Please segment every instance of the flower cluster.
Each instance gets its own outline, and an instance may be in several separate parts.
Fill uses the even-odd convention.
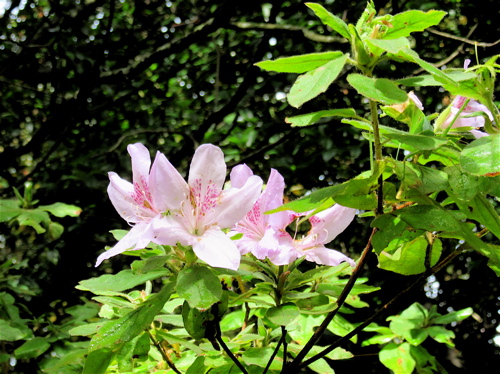
[[[237,270],[242,254],[251,253],[260,259],[267,258],[276,265],[288,264],[298,258],[303,257],[318,264],[337,265],[344,260],[354,265],[352,260],[339,252],[324,247],[349,225],[355,214],[355,210],[337,205],[310,217],[311,229],[308,235],[299,238],[293,237],[286,231],[286,227],[301,215],[287,211],[266,215],[265,212],[276,208],[283,204],[284,179],[276,170],[272,170],[266,187],[262,193],[262,180],[245,165],[236,166],[231,173],[231,188],[223,189],[226,173],[226,166],[223,153],[218,147],[208,144],[200,146],[196,151],[192,160],[187,183],[162,153],[158,152],[152,165],[149,152],[144,145],[137,143],[127,147],[132,160],[133,183],[123,180],[114,172],[109,173],[110,182],[108,192],[111,201],[121,217],[131,224],[133,228],[115,246],[98,257],[96,267],[104,260],[128,250],[143,249],[151,242],[161,245],[178,245],[191,247],[198,258],[212,266]],[[241,238],[234,240],[234,234],[240,234]],[[231,230],[228,234],[223,230]]]
[[[339,234],[347,228],[354,218],[355,214],[355,209],[343,207],[337,204],[330,208],[309,217],[311,228],[307,235],[298,238],[296,234],[292,236],[286,229],[290,224],[301,217],[309,215],[308,213],[299,214],[288,211],[282,211],[271,214],[264,214],[265,212],[283,205],[283,194],[285,185],[283,178],[276,170],[272,169],[266,186],[259,199],[246,217],[237,223],[231,234],[243,234],[242,238],[237,240],[237,244],[243,254],[251,252],[254,256],[260,259],[269,258],[271,262],[277,265],[285,265],[301,257],[313,262],[333,266],[345,261],[354,266],[354,261],[341,253],[323,246],[330,242]],[[246,165],[239,165],[232,170],[231,177],[231,184],[237,186],[242,184],[254,174]]]

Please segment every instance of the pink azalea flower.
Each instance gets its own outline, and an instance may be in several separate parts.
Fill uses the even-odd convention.
[[[144,145],[138,143],[129,145],[127,149],[132,159],[133,183],[126,181],[113,172],[109,173],[110,183],[108,187],[108,193],[111,201],[120,216],[134,227],[111,249],[101,254],[97,260],[96,266],[100,265],[102,261],[125,251],[145,248],[154,238],[154,233],[152,227],[152,222],[161,218],[161,213],[168,209],[169,202],[168,195],[164,194],[165,189],[173,189],[178,188],[174,180],[164,185],[160,185],[155,181],[167,179],[165,169],[162,165],[166,159],[164,155],[158,152],[150,171],[151,161],[149,152]]]
[[[475,112],[484,112],[492,122],[494,120],[493,116],[489,109],[484,105],[475,100],[470,99],[465,107],[464,106],[468,98],[463,96],[457,95],[451,104],[450,112],[446,118],[441,124],[440,127],[444,129],[448,128],[450,124],[457,115],[460,110],[461,110],[459,117],[453,123],[451,127],[454,128],[465,127],[476,128],[470,131],[471,134],[477,138],[490,135],[487,133],[477,130],[477,128],[484,127],[485,119],[483,116],[479,115],[473,117],[465,118],[464,117]],[[464,65],[464,70],[468,67],[470,60],[466,59]]]
[[[230,235],[231,236],[240,233],[244,234],[242,238],[236,241],[238,247],[242,254],[251,253],[258,259],[264,259],[273,253],[274,263],[289,263],[296,259],[295,251],[286,239],[291,236],[284,230],[290,222],[291,213],[287,211],[280,212],[268,215],[263,213],[283,205],[283,193],[285,186],[284,179],[275,169],[271,169],[271,173],[266,186],[264,190],[252,209],[248,212],[244,218],[237,223]],[[231,171],[231,185],[237,187],[243,184],[254,173],[245,165],[238,165]]]
[[[262,180],[256,176],[249,177],[244,184],[226,190],[222,190],[226,174],[226,166],[223,153],[219,148],[209,144],[204,144],[197,149],[191,163],[187,184],[165,158],[166,179],[176,180],[179,186],[171,191],[165,188],[163,193],[169,195],[171,203],[163,214],[161,219],[152,221],[155,243],[165,245],[175,245],[192,246],[193,250],[197,257],[212,266],[236,270],[239,266],[241,256],[236,244],[221,230],[230,228],[245,216],[258,199],[262,185]]]
[[[324,245],[330,242],[346,229],[355,217],[355,209],[342,206],[336,203],[335,205],[310,217],[309,220],[312,227],[307,235],[299,239],[294,239],[294,246],[298,257],[305,256],[306,260],[321,264],[335,266],[346,260],[351,266],[355,266],[355,262],[351,259],[340,252],[326,248]]]
[[[242,254],[250,252],[259,259],[269,258],[275,265],[286,265],[303,256],[308,260],[320,264],[335,266],[345,261],[354,266],[355,264],[353,260],[339,252],[323,246],[331,241],[351,223],[355,215],[355,209],[336,205],[310,217],[311,229],[307,235],[300,238],[293,237],[286,231],[286,227],[298,217],[307,215],[307,213],[297,214],[287,211],[265,215],[264,212],[271,210],[283,204],[284,181],[282,177],[276,170],[272,170],[266,188],[252,210],[247,214],[245,218],[237,223],[230,235],[241,233],[243,237],[235,241]],[[233,170],[231,177],[232,184],[239,184],[252,174],[251,170],[242,164],[238,169]]]
[[[176,245],[191,246],[196,255],[211,266],[228,268],[236,270],[239,266],[240,254],[234,242],[227,237],[221,229],[230,228],[250,210],[259,196],[262,185],[261,178],[254,176],[250,177],[241,188],[232,188],[228,190],[222,190],[226,174],[226,167],[223,153],[219,148],[209,144],[200,146],[196,151],[191,164],[188,183],[163,155],[158,152],[150,171],[150,156],[146,148],[141,144],[128,145],[128,150],[132,158],[133,184],[121,179],[114,173],[110,173],[111,182],[108,191],[111,201],[121,216],[130,223],[134,225],[128,234],[111,249],[100,255],[96,267],[104,260],[127,250],[135,250],[144,248],[151,242],[162,245]]]

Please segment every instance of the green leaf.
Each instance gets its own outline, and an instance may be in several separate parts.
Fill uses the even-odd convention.
[[[215,317],[211,311],[212,310],[201,310],[195,307],[191,308],[186,300],[183,305],[182,311],[182,315],[183,323],[184,327],[188,333],[193,339],[197,340],[201,339],[205,337],[207,328],[210,321],[214,321]]]
[[[184,346],[188,349],[193,352],[197,355],[203,355],[204,353],[197,345],[191,342],[186,340],[185,338],[181,338],[177,336],[168,333],[163,330],[156,330],[155,333],[163,340],[165,340],[172,345],[177,344]],[[241,324],[240,327],[241,329]]]
[[[85,362],[84,371],[83,369],[83,374],[104,374],[106,371],[112,359],[115,354],[110,348],[103,348],[90,352]]]
[[[393,371],[396,374],[412,374],[416,363],[410,353],[411,346],[407,343],[398,344],[392,343],[385,345],[379,353],[379,358],[382,364]]]
[[[4,222],[8,221],[22,213],[24,210],[19,207],[19,201],[17,200],[0,200],[0,222]]]
[[[13,341],[20,340],[26,337],[27,334],[21,330],[15,327],[10,326],[10,324],[6,321],[2,319],[0,319],[0,341]]]
[[[410,145],[414,150],[434,150],[448,143],[447,139],[440,138],[432,136],[425,135],[403,134],[384,134],[383,136],[386,138],[396,140],[404,144]]]
[[[68,216],[75,217],[79,216],[82,211],[80,207],[74,205],[66,204],[60,202],[56,202],[56,203],[48,205],[42,206],[38,206],[37,210],[38,209],[49,212],[50,213],[57,217],[63,217]]]
[[[431,10],[425,13],[418,10],[412,10],[394,15],[389,21],[391,25],[382,37],[384,39],[392,39],[409,36],[413,32],[420,32],[431,26],[439,24],[442,19],[447,13],[443,11]]]
[[[124,270],[114,275],[107,274],[96,278],[80,281],[76,288],[85,291],[89,291],[95,294],[102,295],[109,295],[112,293],[120,292],[137,286],[146,282],[147,281],[170,275],[170,272],[166,269],[162,268],[145,274],[135,274],[130,270]]]
[[[424,230],[431,232],[435,231],[456,232],[461,230],[461,227],[458,221],[447,211],[437,206],[421,205],[416,205],[399,210],[394,213],[413,228]]]
[[[437,324],[448,324],[454,322],[458,322],[463,320],[467,318],[473,314],[473,309],[469,307],[468,308],[462,309],[458,311],[452,312],[432,319],[432,323]]]
[[[101,322],[89,323],[78,326],[73,328],[68,331],[69,334],[73,336],[89,336],[95,334],[106,322],[107,321],[103,321]]]
[[[136,346],[140,338],[146,334],[142,333],[142,334],[137,336],[133,339],[123,344],[119,350],[116,354],[115,358],[118,364],[119,373],[123,373],[133,371],[133,357]],[[149,335],[148,337],[148,344],[149,342]]]
[[[244,351],[241,358],[245,364],[250,365],[255,365],[261,367],[265,367],[270,359],[274,350],[273,348],[269,347],[263,348],[250,348]],[[275,370],[281,368],[282,363],[278,363],[278,358],[277,356],[273,361],[275,363],[274,368],[270,368]],[[279,364],[279,367],[275,367]]]
[[[444,170],[448,175],[449,184],[454,196],[452,197],[456,200],[470,201],[473,200],[478,193],[481,185],[478,177],[465,172],[463,169],[456,165],[448,167],[447,166]]]
[[[402,59],[413,62],[417,64],[422,68],[428,72],[439,82],[441,82],[441,85],[446,84],[451,87],[459,85],[455,80],[433,65],[426,61],[420,58],[418,54],[414,51],[410,49],[400,50],[395,56]]]
[[[291,124],[292,127],[303,127],[308,126],[313,124],[322,118],[327,117],[332,117],[355,118],[362,119],[361,117],[357,116],[355,110],[351,108],[347,108],[343,109],[325,110],[286,118],[284,122]]]
[[[453,347],[455,346],[451,339],[452,339],[456,336],[455,335],[452,331],[448,330],[442,326],[432,326],[427,329],[430,337],[437,341],[437,342],[446,344],[449,347]]]
[[[166,256],[152,256],[144,260],[140,260],[134,261],[131,265],[132,270],[134,274],[146,274],[152,271],[158,270],[158,269],[163,267],[170,257]]]
[[[291,210],[300,213],[306,212],[317,209],[322,210],[329,208],[336,202],[344,206],[357,209],[368,210],[375,209],[377,202],[373,188],[377,183],[377,175],[366,178],[360,176],[356,178],[335,186],[327,187],[314,192],[300,199],[293,201],[266,213],[269,214],[286,210]]]
[[[419,165],[409,162],[394,161],[396,174],[403,183],[402,187],[406,189],[407,188],[414,189],[425,195],[444,190],[449,186],[448,177],[446,173],[436,169]]]
[[[285,326],[291,323],[299,314],[299,310],[297,306],[293,303],[286,303],[280,305],[276,307],[269,308],[266,313],[266,317],[273,323],[280,326]]]
[[[382,50],[390,53],[395,54],[402,50],[410,48],[410,43],[408,39],[404,37],[389,40],[379,39],[367,39],[366,41],[368,45],[378,48],[382,49]]]
[[[405,78],[397,80],[396,83],[401,84],[407,86],[417,87],[422,86],[442,86],[442,82],[435,79],[433,75],[421,75],[413,77]],[[461,70],[443,70],[442,72],[448,75],[453,81],[458,82],[474,79],[477,76],[471,72],[465,72]]]
[[[51,222],[49,216],[47,212],[36,209],[26,209],[16,218],[21,226],[31,226],[36,230],[37,234],[43,234],[46,230],[39,224],[44,222],[48,223]]]
[[[191,308],[199,308],[206,309],[215,303],[221,300],[222,294],[222,287],[219,279],[208,267],[195,265],[195,266],[183,268],[178,276],[177,283],[177,292],[179,296],[187,300]]]
[[[372,239],[372,244],[375,250],[378,254],[389,245],[390,242],[394,239],[401,236],[408,226],[400,217],[395,216],[391,214],[383,214],[374,219],[371,224],[372,227],[376,227],[379,229],[375,234]]]
[[[425,264],[426,252],[429,245],[428,241],[423,236],[419,236],[411,241],[402,242],[397,239],[389,243],[388,247],[381,251],[379,255],[379,267],[383,269],[405,275],[410,275],[423,273],[426,269]],[[430,266],[434,266],[438,262],[442,252],[442,244],[439,239],[435,239],[432,245],[430,255]]]
[[[406,92],[398,88],[396,84],[392,81],[384,78],[371,78],[358,74],[350,74],[347,78],[348,82],[355,88],[358,93],[373,100],[387,105],[396,104],[404,102],[409,98]]]
[[[487,136],[475,140],[463,149],[460,159],[460,163],[463,169],[474,175],[487,176],[493,176],[500,173],[500,134],[493,135]]]
[[[196,359],[191,365],[186,372],[186,374],[205,374],[210,368],[206,366],[205,365],[205,357],[201,356],[200,356],[196,358]]]
[[[116,351],[120,349],[121,345],[133,339],[148,327],[152,322],[157,314],[159,314],[166,302],[174,291],[174,282],[170,282],[165,284],[160,292],[152,296],[143,303],[136,309],[119,319],[106,322],[103,326],[92,339],[89,347],[89,351],[99,351],[104,348]]]
[[[348,40],[350,39],[350,35],[349,30],[347,24],[343,20],[329,12],[324,7],[319,4],[315,3],[305,3],[305,5],[311,9],[322,22],[324,24],[328,26]]]
[[[341,57],[344,53],[337,51],[332,52],[314,53],[281,58],[274,60],[267,60],[256,63],[255,65],[267,71],[272,71],[286,73],[297,73],[301,74],[315,69],[324,65],[334,59]]]
[[[51,240],[55,240],[59,238],[62,234],[64,231],[64,227],[60,224],[56,222],[50,222],[48,225],[48,233]]]
[[[343,55],[333,59],[325,64],[298,77],[298,78],[292,87],[288,96],[288,101],[290,105],[297,108],[306,102],[314,98],[327,90],[330,85],[338,76],[345,64],[348,55],[341,54]]]
[[[410,351],[412,356],[416,361],[417,367],[422,372],[418,374],[431,374],[438,371],[438,364],[436,358],[427,351],[424,347],[420,346],[410,346]]]

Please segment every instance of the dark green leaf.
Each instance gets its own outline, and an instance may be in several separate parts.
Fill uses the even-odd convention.
[[[358,93],[373,100],[387,105],[396,104],[404,102],[409,98],[406,92],[398,88],[394,82],[384,78],[371,78],[358,74],[350,74],[347,78],[348,82],[355,88]]]
[[[104,374],[106,371],[112,359],[115,354],[110,348],[103,348],[90,352],[85,362],[84,371],[83,369],[83,374]]]
[[[286,303],[279,306],[270,308],[266,311],[266,317],[273,323],[277,325],[285,326],[289,324],[299,315],[299,310],[297,306],[293,303]]]
[[[183,268],[178,276],[177,283],[177,292],[179,296],[187,300],[191,308],[201,308],[206,309],[215,303],[221,300],[222,294],[222,287],[219,278],[207,267],[195,265],[195,266]]]
[[[106,322],[103,326],[92,339],[89,348],[90,352],[100,350],[104,348],[116,351],[125,343],[132,340],[149,326],[152,322],[157,314],[159,314],[166,302],[174,291],[175,283],[171,282],[164,285],[160,292],[152,296],[143,303],[136,309],[119,319]]]

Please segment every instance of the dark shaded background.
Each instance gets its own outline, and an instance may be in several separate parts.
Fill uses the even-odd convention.
[[[142,142],[152,150],[162,150],[173,164],[185,171],[197,145],[208,142],[220,145],[231,167],[244,161],[266,180],[271,166],[284,175],[291,199],[310,189],[339,183],[368,169],[368,145],[357,130],[334,119],[306,129],[291,129],[284,121],[285,117],[318,110],[351,106],[363,113],[366,109],[342,78],[335,82],[324,95],[296,110],[282,99],[297,76],[264,72],[252,64],[261,60],[318,51],[339,50],[347,52],[348,44],[325,28],[301,1],[269,0],[265,1],[201,0],[181,1],[131,0],[11,1],[0,21],[0,198],[13,198],[12,186],[21,189],[25,181],[35,182],[37,199],[44,205],[59,201],[80,206],[84,210],[80,217],[60,220],[67,228],[60,240],[51,243],[27,229],[14,235],[11,228],[0,224],[0,263],[14,257],[25,265],[13,273],[22,275],[21,281],[36,292],[37,296],[15,295],[36,316],[52,314],[61,319],[60,305],[75,305],[83,294],[73,288],[80,280],[124,268],[131,260],[118,256],[95,269],[93,265],[98,254],[114,241],[108,230],[127,227],[114,210],[106,195],[108,170],[129,178],[130,164],[126,149],[128,143]],[[495,373],[500,365],[499,348],[493,344],[499,317],[500,297],[497,278],[478,254],[463,255],[437,276],[440,293],[429,299],[423,289],[400,303],[392,315],[416,301],[436,304],[440,313],[472,306],[476,315],[455,326],[455,351],[429,341],[424,344],[451,373]],[[380,13],[395,13],[410,9],[440,9],[449,13],[436,30],[450,34],[446,37],[430,32],[413,34],[414,47],[425,60],[440,64],[451,56],[446,66],[461,67],[465,58],[475,60],[474,46],[459,38],[491,43],[500,33],[497,1],[456,1],[375,1]],[[367,301],[372,305],[382,305],[413,279],[378,270],[374,255],[365,272],[371,283],[383,287]],[[347,347],[360,357],[334,365],[336,372],[387,373],[378,361],[374,347],[361,348],[359,344]],[[357,257],[368,239],[369,220],[360,218],[334,244]],[[319,1],[325,8],[354,24],[366,5],[363,1]],[[447,92],[423,88],[417,92],[429,114],[450,102]],[[385,64],[375,71],[379,77],[400,78],[415,73],[416,66]],[[477,47],[479,61],[500,52],[499,45]],[[301,27],[332,39],[327,42],[316,42],[304,36]],[[369,310],[360,310],[348,319],[356,323],[370,314]]]

